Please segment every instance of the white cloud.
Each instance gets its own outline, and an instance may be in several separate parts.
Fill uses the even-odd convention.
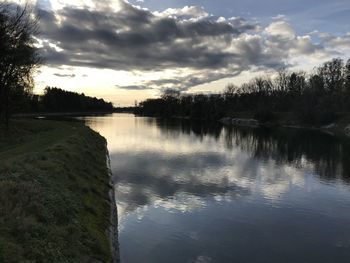
[[[209,14],[205,11],[203,7],[195,6],[186,6],[182,8],[169,8],[162,12],[153,12],[156,14],[162,16],[185,17],[194,18],[204,18],[209,16]]]
[[[294,30],[290,24],[284,21],[277,21],[272,23],[265,29],[265,31],[266,33],[272,36],[275,36],[283,38],[287,40],[291,40],[295,38],[296,36],[295,30]]]

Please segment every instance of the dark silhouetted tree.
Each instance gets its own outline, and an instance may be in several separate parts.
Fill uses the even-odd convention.
[[[318,72],[319,76],[323,79],[324,87],[325,88],[327,92],[335,92],[340,90],[338,89],[341,89],[343,82],[343,60],[337,58],[323,64],[323,66],[319,67]]]
[[[34,40],[33,36],[37,29],[37,22],[32,9],[26,5],[23,7],[13,5],[15,4],[2,3],[0,5],[0,122],[4,122],[8,124],[11,111],[16,103],[27,93],[31,91],[33,84],[32,74],[36,67],[40,61],[37,50],[34,46]]]
[[[344,71],[345,85],[345,89],[348,94],[350,93],[350,59],[349,59],[346,64],[345,67]]]

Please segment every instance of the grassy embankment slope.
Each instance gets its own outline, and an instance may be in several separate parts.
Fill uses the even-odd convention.
[[[106,144],[105,139],[85,126],[81,123],[32,120],[12,121],[9,132],[0,131],[0,262],[111,262],[111,251],[107,229],[110,223],[110,207],[108,193],[110,189],[108,169],[106,165]]]

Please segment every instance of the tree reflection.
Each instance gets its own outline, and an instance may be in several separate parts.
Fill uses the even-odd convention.
[[[225,144],[228,149],[232,149],[238,147],[243,151],[247,152],[253,157],[262,160],[272,159],[281,164],[291,164],[296,167],[301,167],[303,162],[307,161],[313,163],[315,168],[315,173],[324,179],[341,179],[346,182],[350,182],[350,161],[348,156],[350,156],[350,144],[347,139],[342,138],[318,131],[299,129],[273,128],[228,127],[224,127],[219,124],[215,124],[198,121],[178,120],[150,119],[155,122],[158,128],[164,133],[177,137],[183,134],[193,134],[201,139],[207,136],[213,137],[217,140],[223,138]]]
[[[178,136],[182,134],[186,134],[188,135],[193,134],[198,137],[202,139],[207,135],[212,137],[218,140],[220,137],[222,128],[222,124],[215,122],[210,122],[198,120],[176,119],[163,119],[149,118],[148,121],[150,124],[152,123],[156,125],[164,134],[170,134],[174,136]]]
[[[316,131],[296,129],[256,128],[224,128],[223,133],[225,143],[228,148],[237,147],[244,151],[249,153],[255,158],[265,160],[272,159],[281,164],[291,164],[297,167],[301,167],[303,162],[307,161],[314,164],[316,174],[325,179],[331,179],[340,178],[349,183],[349,161],[347,157],[350,152],[349,143],[336,136]]]

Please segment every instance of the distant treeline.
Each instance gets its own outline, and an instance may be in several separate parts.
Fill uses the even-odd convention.
[[[136,107],[132,106],[128,106],[130,107],[116,107],[114,108],[114,112],[119,113],[134,113],[136,109]]]
[[[46,87],[43,95],[39,95],[27,94],[21,97],[21,101],[17,104],[17,108],[13,111],[22,113],[35,112],[84,112],[107,111],[113,111],[113,104],[102,99],[98,99],[94,97],[85,96],[84,93],[80,94],[75,92],[66,91],[59,88],[51,87]]]
[[[254,78],[253,80],[238,87],[232,84],[228,85],[225,91],[221,94],[208,95],[202,94],[189,95],[185,94],[182,95],[173,90],[168,91],[163,94],[161,98],[155,99],[149,99],[140,103],[137,113],[142,115],[164,117],[188,117],[198,119],[216,120],[228,116],[233,117],[243,112],[249,112],[257,119],[261,122],[272,122],[279,115],[276,113],[288,113],[294,120],[307,124],[316,125],[328,123],[334,121],[340,112],[350,112],[350,58],[346,63],[341,59],[337,58],[327,62],[315,69],[313,73],[297,72],[290,72],[283,70],[279,71],[276,77],[272,78],[268,76]]]

